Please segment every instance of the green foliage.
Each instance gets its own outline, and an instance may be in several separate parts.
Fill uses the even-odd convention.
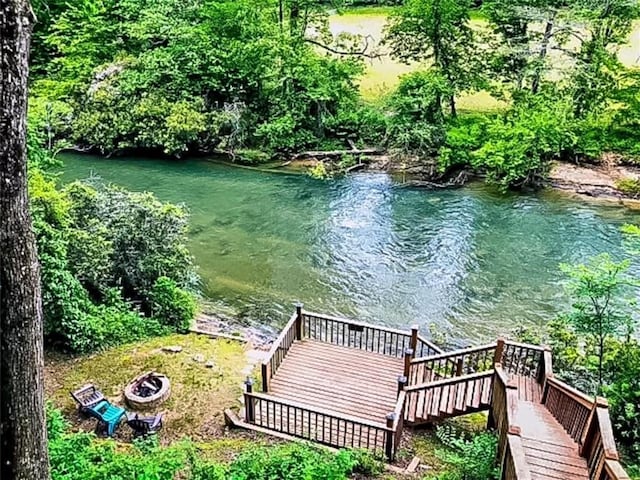
[[[70,433],[67,425],[59,411],[49,405],[47,411],[49,439],[49,450],[53,480],[100,480],[120,478],[131,478],[149,480],[172,480],[177,478],[195,480],[345,480],[353,473],[376,475],[382,472],[384,463],[369,452],[356,450],[345,450],[335,453],[307,445],[294,443],[254,448],[243,452],[229,465],[214,463],[201,458],[195,445],[188,442],[175,443],[168,447],[163,447],[153,438],[147,440],[135,441],[133,445],[121,445],[112,440],[98,440],[90,433]]]
[[[616,181],[616,188],[625,194],[631,197],[636,198],[640,197],[640,180],[633,178],[624,178]]]
[[[434,156],[444,140],[444,116],[442,112],[442,99],[452,94],[448,82],[435,69],[415,72],[402,76],[399,86],[389,100],[389,107],[393,113],[389,124],[388,135],[390,145],[404,152],[417,154],[425,156]]]
[[[181,208],[159,202],[150,194],[137,194],[110,187],[96,188],[78,181],[60,190],[41,170],[31,167],[29,177],[31,212],[38,246],[41,269],[45,336],[70,351],[85,352],[164,333],[172,329],[184,329],[193,317],[195,302],[192,295],[177,286],[194,288],[197,282],[191,258],[186,248],[186,212]],[[159,283],[157,294],[162,318],[152,318],[152,301],[149,294],[161,276],[165,279]]]
[[[266,449],[254,449],[241,454],[230,467],[229,478],[236,480],[267,480],[271,479],[304,480],[335,480],[346,479],[356,466],[362,463],[362,458],[359,454],[360,463],[358,463],[355,456],[349,451],[344,451],[334,454],[309,446],[297,444],[288,444],[276,448]]]
[[[454,97],[456,93],[478,87],[482,79],[474,45],[474,35],[469,23],[470,2],[466,0],[407,0],[402,7],[391,14],[386,30],[385,41],[390,47],[391,55],[407,63],[413,61],[422,62],[427,61],[433,63],[434,68],[445,81],[449,91],[448,98],[452,115],[456,114]]]
[[[164,324],[183,332],[188,330],[195,315],[196,307],[196,301],[192,294],[178,287],[175,281],[167,277],[162,276],[157,279],[149,295],[152,307],[152,315]]]
[[[449,466],[450,470],[446,473],[437,477],[437,480],[487,480],[499,478],[499,470],[495,465],[497,445],[497,439],[494,434],[487,432],[478,433],[468,438],[458,433],[449,425],[439,426],[436,432],[438,438],[447,449],[436,450],[436,454],[443,462]]]
[[[586,264],[574,266],[565,264],[560,267],[571,278],[568,288],[573,300],[573,310],[567,315],[567,320],[577,334],[591,337],[596,345],[596,353],[598,361],[598,385],[602,388],[604,376],[604,363],[607,352],[607,340],[629,332],[632,327],[632,321],[629,311],[628,303],[624,301],[625,290],[632,282],[626,273],[629,267],[629,261],[615,262],[606,253],[592,259]]]
[[[323,161],[318,161],[315,165],[308,170],[308,175],[312,178],[319,180],[325,180],[331,178],[332,174],[327,168]]]
[[[275,1],[229,0],[186,4],[177,0],[104,0],[97,2],[82,0],[57,11],[42,39],[51,55],[38,68],[48,71],[48,77],[36,79],[33,91],[48,101],[64,101],[71,112],[55,134],[69,136],[74,142],[107,154],[133,149],[143,149],[174,157],[220,149],[231,150],[245,147],[287,151],[317,144],[337,130],[336,119],[357,102],[358,94],[354,80],[362,71],[362,62],[353,56],[328,56],[307,42],[301,33],[313,27],[319,32],[318,43],[336,47],[327,29],[325,8],[312,2],[290,5],[288,30],[274,19],[279,6]]]

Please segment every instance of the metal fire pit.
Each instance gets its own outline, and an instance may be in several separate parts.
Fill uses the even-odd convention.
[[[155,408],[166,400],[170,394],[170,381],[165,375],[150,371],[137,377],[125,387],[124,396],[127,403],[130,407],[136,410],[141,410]]]

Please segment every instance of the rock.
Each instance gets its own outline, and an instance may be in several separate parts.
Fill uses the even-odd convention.
[[[182,351],[184,349],[180,346],[164,346],[163,348],[162,346],[162,351],[170,353],[178,353]]]
[[[193,361],[199,363],[201,363],[205,361],[205,359],[203,355],[201,354],[197,354],[193,356]]]
[[[205,365],[206,368],[213,368],[215,366],[215,362],[212,360],[210,360],[206,362]]]

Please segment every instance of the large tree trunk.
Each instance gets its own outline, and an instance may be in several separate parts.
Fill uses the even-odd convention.
[[[2,480],[34,480],[49,479],[49,474],[43,394],[43,339],[42,312],[39,267],[27,196],[26,158],[26,125],[28,56],[33,16],[28,0],[0,0],[0,394],[1,449],[2,455],[0,471]]]

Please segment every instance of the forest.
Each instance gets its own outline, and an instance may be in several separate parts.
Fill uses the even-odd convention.
[[[23,191],[3,189],[1,259],[3,285],[33,285],[30,296],[16,288],[13,296],[3,294],[0,310],[26,308],[23,317],[2,316],[2,355],[10,349],[7,331],[23,339],[23,324],[33,328],[34,348],[19,358],[33,355],[34,369],[48,379],[34,381],[35,404],[27,404],[35,453],[29,467],[55,480],[128,478],[146,480],[417,478],[432,480],[484,480],[502,475],[494,460],[499,440],[481,414],[468,421],[448,421],[411,439],[400,453],[404,467],[415,454],[427,458],[431,466],[407,478],[385,470],[380,455],[355,449],[335,451],[232,434],[221,426],[210,439],[204,412],[234,403],[244,375],[245,354],[222,342],[206,345],[187,334],[206,304],[201,274],[191,249],[192,214],[187,206],[165,201],[152,192],[135,192],[96,178],[61,183],[59,152],[72,151],[109,157],[145,156],[186,163],[187,159],[221,156],[241,165],[258,166],[274,159],[287,160],[302,152],[376,148],[399,163],[412,162],[431,168],[430,181],[445,183],[463,171],[478,176],[505,195],[542,187],[554,161],[585,166],[611,162],[636,166],[640,155],[640,70],[619,57],[640,17],[638,0],[77,0],[34,0],[25,133],[16,128],[0,139],[2,164],[25,157],[20,172],[3,169],[0,181],[23,183]],[[540,328],[520,327],[508,332],[514,340],[550,346],[556,375],[589,395],[606,397],[621,459],[631,478],[640,478],[640,346],[637,335],[637,262],[640,251],[640,229],[623,218],[618,249],[626,258],[607,253],[559,266],[570,301],[553,320]],[[82,374],[103,380],[106,389],[119,390],[121,372],[162,356],[166,341],[184,342],[186,349],[162,365],[181,381],[186,406],[172,404],[166,440],[98,439],[69,407],[68,392]],[[381,42],[376,43],[365,35],[331,32],[330,15],[381,7],[388,15]],[[386,55],[413,68],[379,95],[365,95],[360,85],[369,65]],[[464,99],[479,92],[492,98],[494,106],[469,108]],[[617,187],[630,196],[640,196],[640,179],[622,179]],[[203,354],[216,358],[215,369],[194,374]],[[9,480],[35,477],[26,468],[21,476],[4,463]],[[354,160],[346,154],[337,168],[346,169]],[[314,177],[327,177],[324,167],[311,171]],[[219,396],[198,398],[205,387]],[[15,226],[25,211],[30,223]],[[24,212],[9,209],[23,199]],[[457,340],[441,337],[453,349]],[[2,376],[11,373],[3,359]],[[18,246],[33,245],[29,254]]]
[[[466,168],[505,188],[541,184],[552,160],[597,163],[607,156],[633,162],[637,155],[638,73],[620,60],[617,52],[627,43],[639,7],[630,0],[530,1],[487,0],[479,6],[465,0],[410,0],[392,10],[380,45],[373,45],[365,35],[332,34],[328,21],[329,8],[348,9],[348,5],[307,0],[203,2],[167,1],[89,0],[80,3],[54,2],[37,4],[32,59],[30,125],[42,146],[69,145],[107,155],[144,152],[176,158],[218,152],[252,163],[309,149],[344,149],[347,145],[376,146],[435,165],[442,176]],[[364,98],[357,87],[366,65],[383,54],[420,67],[403,76],[398,87],[376,99]],[[500,109],[458,111],[459,97],[477,91],[487,92],[505,105]],[[623,186],[632,192],[635,185],[632,180]]]

